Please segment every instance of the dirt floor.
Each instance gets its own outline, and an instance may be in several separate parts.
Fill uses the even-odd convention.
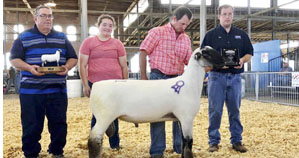
[[[246,153],[240,153],[233,151],[229,140],[230,136],[228,129],[228,117],[225,107],[224,110],[220,132],[221,132],[222,140],[220,144],[220,151],[213,153],[208,153],[208,138],[207,134],[208,124],[208,105],[207,98],[202,98],[200,111],[195,119],[193,132],[194,136],[193,151],[195,157],[240,158],[266,158],[270,157],[289,158],[299,158],[299,107],[288,106],[284,105],[257,102],[246,100],[242,100],[241,113],[241,120],[244,128],[243,137],[243,143],[250,150]],[[77,98],[69,99],[68,116],[68,128],[67,143],[64,149],[66,158],[88,158],[87,140],[90,128],[90,122],[91,114],[89,106],[89,100],[86,98]],[[106,135],[104,139],[103,158],[145,158],[150,157],[149,152],[150,141],[149,124],[140,124],[139,128],[135,128],[134,124],[120,121],[120,136],[121,140],[120,144],[122,148],[120,151],[110,149],[108,143]],[[3,148],[4,158],[22,158],[21,141],[21,133],[20,110],[19,100],[17,95],[10,94],[4,96],[3,140],[4,144]],[[171,122],[166,122],[167,147],[164,155],[168,158],[179,158],[179,155],[172,152],[172,131]],[[42,146],[42,150],[40,154],[40,158],[47,158],[51,157],[46,153],[49,142],[49,134],[47,128],[47,123],[45,122],[44,131],[40,142]]]

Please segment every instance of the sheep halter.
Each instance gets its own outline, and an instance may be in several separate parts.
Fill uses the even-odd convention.
[[[180,90],[184,85],[184,81],[180,80],[176,82],[177,83],[170,88],[173,88],[174,89],[174,93],[175,91],[178,95],[180,91]]]

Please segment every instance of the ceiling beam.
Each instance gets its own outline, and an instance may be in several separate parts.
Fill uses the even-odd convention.
[[[123,15],[123,18],[125,18],[130,12],[133,8],[138,2],[138,0],[134,0],[136,1],[133,1],[126,11]]]
[[[19,8],[7,7],[2,8],[5,10],[3,11],[19,11],[28,12],[28,11],[32,13],[33,14],[34,9],[32,8]],[[53,13],[54,11],[57,12],[72,13],[78,13],[81,11],[79,10],[72,10],[58,9],[52,9]]]
[[[288,18],[281,16],[277,17],[269,16],[256,16],[251,18],[253,21],[258,20],[256,21],[263,20],[270,20],[274,19],[281,22],[299,22],[299,17],[286,17]],[[92,10],[88,10],[88,14],[104,14],[118,15],[122,15],[126,13],[127,12],[123,12],[109,11],[110,12]],[[25,12],[32,11],[35,9],[23,8],[19,8],[7,7],[3,7],[4,11],[21,11]],[[149,15],[149,14],[154,17],[160,17],[164,18],[169,16],[169,13],[137,13],[140,15]],[[80,13],[80,10],[59,9],[53,9],[53,12],[60,13]],[[243,17],[248,17],[245,15],[237,15],[236,18],[245,19],[242,21],[246,21],[247,19]],[[215,17],[215,15],[209,14],[207,16],[207,20],[214,19]],[[199,14],[194,14],[193,19],[199,19]],[[241,21],[240,19],[239,22]]]
[[[24,4],[26,5],[28,9],[30,9],[31,14],[34,15],[33,11],[28,1],[27,0],[23,0]]]
[[[109,3],[109,1],[106,1],[105,6],[103,10],[103,11],[107,11],[106,10]]]
[[[150,20],[150,16],[147,16],[140,24],[141,27],[143,27],[145,23],[149,20]],[[138,33],[139,27],[138,27],[136,28],[135,29],[135,30],[129,34],[136,35]],[[128,41],[129,43],[130,38],[129,36],[125,41],[124,43],[127,44]]]
[[[252,28],[256,29],[261,27],[266,26],[272,23],[272,21],[264,21],[266,22],[262,22],[261,24],[256,24],[252,25]]]
[[[290,4],[299,0],[294,0],[292,1],[291,1],[281,5],[272,7],[272,8],[267,9],[254,13],[243,17],[235,20],[232,22],[235,23],[243,20],[247,20],[247,18],[254,17],[262,14],[265,13],[272,11],[279,8],[280,7]]]
[[[250,15],[252,20],[258,20],[273,19],[284,22],[299,22],[299,17],[286,17],[288,18],[281,16],[277,17],[269,16],[261,16],[255,15],[257,16]],[[128,12],[110,11],[104,11],[92,10],[88,10],[88,14],[102,14],[123,15]],[[35,9],[23,8],[5,7],[2,9],[5,11],[21,11],[25,12],[32,11]],[[62,13],[80,13],[80,10],[61,9],[52,9],[53,12]],[[146,12],[142,13],[138,13],[140,15],[149,15],[149,14],[154,17],[160,17],[169,16],[169,13],[149,13]],[[237,15],[234,17],[239,18],[238,21],[238,22],[243,20],[247,20],[246,18],[249,16],[245,15]],[[214,19],[216,15],[210,14],[207,15],[207,20],[210,19]],[[197,14],[193,14],[193,19],[199,19],[201,15]],[[237,21],[234,21],[234,23],[237,22]],[[133,12],[136,14],[138,14],[137,13]]]

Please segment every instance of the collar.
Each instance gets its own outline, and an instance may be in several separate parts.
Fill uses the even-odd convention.
[[[165,25],[167,29],[171,32],[172,32],[176,33],[174,28],[173,27],[170,22],[169,23]],[[185,33],[184,31],[180,33],[179,36],[180,36]]]
[[[35,33],[41,34],[45,36],[47,35],[45,35],[39,31],[36,25],[36,23],[33,28],[34,33]],[[47,36],[54,34],[55,32],[56,31],[52,28],[50,32]]]
[[[227,33],[224,27],[219,24],[218,27],[219,30],[226,34],[227,34]],[[229,30],[228,34],[233,33],[231,32],[235,29],[233,25],[232,24],[230,31]]]

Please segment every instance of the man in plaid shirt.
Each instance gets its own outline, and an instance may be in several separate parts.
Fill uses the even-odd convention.
[[[192,18],[192,12],[186,7],[183,6],[176,9],[173,14],[172,21],[166,25],[154,28],[149,31],[147,36],[140,46],[140,71],[142,80],[147,80],[146,71],[146,58],[149,54],[149,62],[151,70],[150,77],[151,80],[164,79],[172,78],[181,75],[184,71],[184,65],[188,65],[187,64],[192,53],[191,42],[189,36],[184,32],[186,28],[190,23]],[[163,157],[163,153],[166,147],[165,138],[165,122],[159,122],[150,124],[151,134],[151,144],[150,151],[151,157],[159,158]],[[181,153],[182,135],[181,131],[179,127],[178,120],[173,123],[173,148],[176,153]]]

